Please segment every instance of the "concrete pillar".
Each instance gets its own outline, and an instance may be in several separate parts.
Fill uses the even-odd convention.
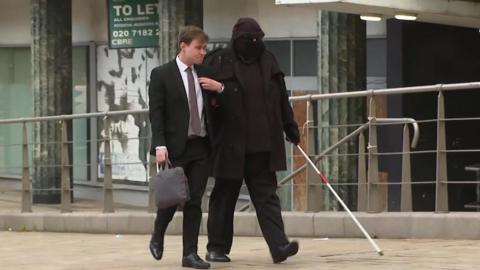
[[[32,84],[34,99],[34,117],[68,114],[72,114],[72,48],[71,25],[72,15],[71,0],[31,0],[31,9],[32,19],[31,23],[32,41],[31,47],[32,57]],[[61,129],[58,122],[52,121],[34,124],[34,147],[33,156],[34,172],[33,185],[34,189],[33,196],[34,203],[60,203],[60,185],[61,167],[51,167],[51,165],[61,165],[60,144],[51,144],[51,142],[61,142]]]
[[[193,25],[203,28],[203,0],[159,0],[159,21],[160,33],[159,37],[160,55],[160,64],[168,62],[176,56],[178,48],[178,35],[180,27],[187,25]]]
[[[159,56],[159,63],[163,64],[168,62],[175,58],[178,53],[178,35],[181,27],[187,25],[194,25],[203,28],[203,0],[159,0],[159,47],[160,51]],[[149,211],[153,211],[150,199]],[[203,200],[206,201],[206,191]]]
[[[318,16],[318,88],[320,93],[333,93],[366,89],[366,25],[364,21],[360,20],[359,16],[334,12],[319,11]],[[340,125],[350,123],[365,123],[366,105],[364,99],[359,98],[351,99],[336,99],[320,101],[318,105],[318,126]],[[321,168],[333,183],[342,182],[356,182],[357,168],[357,160],[353,158],[344,156],[336,158],[332,157],[324,158],[320,164]],[[341,128],[320,128],[318,139],[319,152],[338,141],[356,128],[339,127]],[[348,206],[357,200],[355,189],[344,186],[334,186]],[[358,149],[357,138],[340,147],[331,154],[346,153],[356,153]],[[334,198],[325,193],[325,209],[335,209],[339,207]]]

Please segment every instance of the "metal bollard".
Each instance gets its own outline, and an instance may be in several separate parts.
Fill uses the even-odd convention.
[[[22,166],[23,167],[22,172],[22,207],[21,212],[23,213],[28,212],[32,212],[32,193],[31,188],[32,184],[29,171],[29,167],[28,144],[28,140],[26,124],[27,123],[23,123],[23,131],[22,156],[23,163]]]
[[[61,213],[67,213],[72,211],[71,200],[71,186],[70,175],[69,156],[68,146],[69,147],[67,132],[67,125],[65,120],[62,120],[61,123]]]
[[[152,181],[152,177],[156,176],[157,172],[157,168],[156,157],[150,154],[149,159],[149,169],[148,190],[148,207],[147,212],[151,213],[155,213],[156,211],[155,201],[154,188],[154,182]]]
[[[359,154],[358,159],[358,178],[357,199],[357,211],[366,211],[367,209],[367,173],[365,155],[365,137],[362,132],[359,136],[358,151]]]
[[[436,190],[435,213],[442,213],[449,212],[448,197],[448,189],[447,166],[446,140],[445,121],[444,96],[442,92],[439,92],[438,99],[437,124],[437,142],[436,175]]]
[[[318,176],[315,171],[311,166],[307,166],[306,171],[307,200],[307,211],[311,211],[316,212],[324,210],[324,190],[321,179]],[[307,121],[306,125],[307,131],[306,151],[310,156],[315,154],[315,131],[313,127],[314,125],[314,114],[312,101],[308,101],[307,106]]]
[[[381,207],[380,196],[380,191],[378,183],[379,179],[378,165],[377,144],[376,112],[375,111],[375,96],[370,97],[369,126],[369,131],[368,154],[368,194],[367,211],[371,213],[377,213],[382,211]]]
[[[112,171],[111,157],[110,140],[110,120],[107,115],[104,119],[104,130],[105,134],[104,145],[104,198],[103,213],[110,213],[114,212],[113,199]]]
[[[412,209],[412,204],[411,173],[410,148],[410,140],[409,133],[408,124],[405,124],[403,131],[403,142],[402,165],[402,173],[401,180],[402,178],[401,193],[401,212],[411,212],[413,208]]]

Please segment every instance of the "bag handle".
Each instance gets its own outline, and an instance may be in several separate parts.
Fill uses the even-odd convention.
[[[163,170],[171,168],[175,168],[174,167],[171,162],[169,158],[168,159],[167,157],[166,162],[165,162],[160,165],[159,164],[157,161],[156,165],[157,163],[157,172],[160,171],[160,167]]]

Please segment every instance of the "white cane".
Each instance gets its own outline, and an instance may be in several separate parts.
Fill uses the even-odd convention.
[[[309,163],[314,169],[320,177],[322,181],[326,184],[329,189],[333,194],[342,206],[348,213],[358,227],[362,232],[373,247],[377,253],[381,256],[383,255],[383,252],[379,247],[373,240],[368,233],[356,218],[345,204],[343,201],[332,187],[330,184],[330,182],[316,166],[304,151],[299,145],[296,145],[299,150]]]

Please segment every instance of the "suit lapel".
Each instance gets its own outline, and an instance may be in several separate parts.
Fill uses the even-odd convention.
[[[198,78],[203,77],[207,77],[201,65],[194,65],[194,68]],[[205,91],[201,85],[200,86],[202,94],[202,95],[205,99],[205,93],[204,93]]]
[[[208,119],[208,117],[209,112],[207,107],[209,101],[207,91],[209,90],[206,90],[200,85],[203,101],[203,109],[204,113],[207,117],[206,119]],[[200,65],[194,65],[194,68],[197,74],[197,76],[198,78],[203,77],[209,77],[202,66]]]
[[[178,87],[175,88],[182,93],[178,93],[184,98],[186,109],[187,107],[187,109],[189,113],[188,98],[186,92],[185,86],[178,66],[176,62],[176,60],[173,60],[170,65],[170,70],[172,77],[173,79],[174,77],[174,85]]]

